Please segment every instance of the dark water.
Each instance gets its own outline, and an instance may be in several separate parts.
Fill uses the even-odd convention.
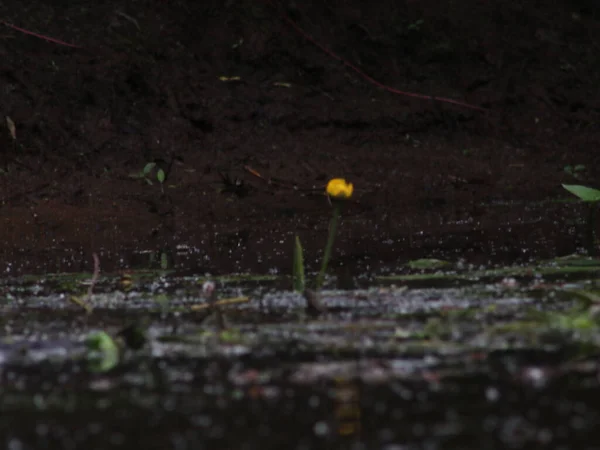
[[[58,367],[46,364],[3,368],[0,429],[5,449],[44,448],[195,448],[287,448],[300,449],[323,448],[470,448],[595,448],[599,435],[598,368],[592,363],[563,372],[555,367],[561,356],[551,352],[525,351],[498,351],[459,370],[422,371],[379,381],[341,376],[335,380],[324,379],[303,383],[293,377],[293,363],[288,374],[283,368],[270,376],[256,375],[268,367],[283,367],[287,361],[246,359],[242,361],[158,359],[130,364],[108,375],[87,375],[73,365]],[[393,362],[384,360],[366,360],[384,373]],[[545,372],[560,371],[549,376]]]
[[[460,211],[464,205],[457,205],[453,208],[429,209],[404,215],[383,211],[367,215],[342,217],[329,270],[343,279],[395,272],[407,261],[420,258],[460,259],[476,266],[484,265],[525,263],[569,254],[586,249],[588,243],[587,208],[575,203],[549,202],[534,203],[508,203],[494,202],[474,206],[479,212],[475,216]],[[215,275],[236,273],[287,274],[291,272],[294,241],[296,233],[303,241],[306,269],[318,271],[327,234],[328,217],[324,216],[317,224],[314,219],[299,217],[289,221],[278,222],[269,227],[247,225],[243,221],[218,227],[199,227],[195,235],[182,235],[174,231],[167,240],[133,240],[126,245],[113,243],[112,235],[100,233],[90,237],[90,244],[74,247],[67,242],[60,242],[48,237],[40,240],[34,250],[15,251],[12,247],[0,249],[0,274],[9,277],[18,275],[92,271],[92,252],[99,255],[103,272],[112,273],[122,270],[167,268],[194,275],[209,273]],[[302,222],[313,224],[297,229]]]
[[[510,271],[476,272],[481,266],[557,256],[582,246],[577,219],[565,229],[565,221],[536,220],[538,209],[511,224],[465,231],[475,225],[458,221],[444,234],[387,228],[367,251],[366,238],[340,237],[360,248],[341,246],[327,288],[322,300],[329,313],[316,317],[306,313],[304,297],[287,291],[292,282],[278,262],[290,256],[284,235],[253,269],[266,277],[255,279],[233,276],[218,282],[218,298],[242,298],[241,302],[222,308],[228,329],[221,331],[213,313],[198,308],[207,302],[200,294],[203,261],[213,268],[215,257],[196,247],[184,246],[118,256],[108,252],[100,257],[113,263],[112,269],[138,268],[127,281],[118,273],[103,273],[91,298],[85,298],[90,274],[33,277],[17,275],[38,264],[37,274],[51,267],[65,271],[92,271],[86,252],[56,253],[54,261],[7,262],[0,306],[0,447],[14,450],[43,448],[52,449],[154,448],[159,449],[347,449],[378,448],[387,449],[600,448],[599,362],[600,336],[593,308],[600,262],[585,262],[580,270],[553,270],[562,263],[552,263],[541,268],[517,266]],[[121,350],[118,365],[104,372],[91,371],[85,337],[102,329],[115,338]],[[441,278],[388,278],[392,273],[423,275],[402,265],[410,256],[448,258],[453,264]],[[235,244],[227,255],[234,268],[247,268],[249,249]],[[145,333],[146,341],[138,350],[118,336],[131,325]],[[73,298],[94,308],[90,315]]]

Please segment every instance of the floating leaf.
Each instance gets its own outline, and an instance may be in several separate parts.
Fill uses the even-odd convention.
[[[107,372],[116,366],[119,361],[119,350],[114,340],[107,333],[100,331],[89,335],[86,340],[86,344],[88,351],[87,357],[88,361],[88,369],[93,372]]]
[[[435,259],[416,259],[418,260],[409,261],[406,265],[412,269],[436,269],[450,265],[450,263],[446,261]]]
[[[562,187],[579,198],[583,201],[588,202],[596,202],[600,201],[600,190],[581,185],[569,185],[563,184]]]

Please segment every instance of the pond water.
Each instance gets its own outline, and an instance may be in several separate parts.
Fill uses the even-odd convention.
[[[13,277],[2,280],[0,359],[0,433],[5,448],[252,448],[544,448],[592,448],[597,436],[599,383],[596,280],[600,271],[599,260],[578,256],[523,265],[478,269],[461,261],[417,260],[397,270],[358,278],[353,289],[337,289],[333,278],[318,298],[325,312],[310,310],[303,295],[290,291],[291,277],[281,275],[201,277],[161,268],[100,275],[91,288],[89,273]],[[207,278],[215,282],[216,297],[209,301],[202,291]],[[90,338],[104,332],[110,345],[91,345]]]
[[[294,232],[210,232],[160,248],[104,249],[98,253],[101,272],[96,273],[88,251],[45,248],[37,254],[6,254],[0,304],[0,442],[8,449],[47,448],[291,448],[295,449],[332,448],[592,448],[598,433],[599,342],[598,327],[600,261],[583,255],[586,238],[585,210],[573,204],[499,205],[489,205],[485,221],[423,214],[408,221],[383,222],[344,218],[326,288],[309,302],[303,294],[291,291],[291,244]],[[310,278],[314,280],[326,228],[301,231]]]

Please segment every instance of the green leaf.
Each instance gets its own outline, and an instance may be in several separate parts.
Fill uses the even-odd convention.
[[[165,179],[165,173],[163,169],[159,169],[157,172],[157,179],[161,184],[164,183]]]
[[[583,201],[588,202],[596,202],[600,201],[600,190],[580,185],[569,185],[563,184],[562,187],[579,198]]]
[[[144,175],[148,175],[156,165],[156,163],[154,162],[150,162],[145,165],[142,171],[142,172]]]
[[[412,269],[436,269],[450,265],[450,263],[446,261],[435,259],[418,259],[416,260],[410,261],[406,264]]]
[[[560,267],[570,266],[593,267],[593,266],[600,267],[600,259],[590,257],[586,257],[579,254],[573,254],[569,255],[563,256],[546,261],[549,263],[555,264]]]
[[[93,372],[107,372],[116,366],[119,361],[119,349],[117,345],[110,335],[102,331],[90,334],[86,339],[88,367],[89,370]]]
[[[303,249],[299,238],[296,234],[295,241],[293,257],[293,289],[298,292],[304,292],[305,284],[304,259],[303,261]]]

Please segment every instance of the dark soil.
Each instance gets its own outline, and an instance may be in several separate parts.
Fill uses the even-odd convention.
[[[7,272],[90,268],[90,253],[100,252],[104,269],[133,265],[132,249],[171,250],[181,243],[197,249],[187,260],[197,270],[215,271],[289,269],[293,233],[299,232],[312,256],[322,247],[330,209],[322,189],[329,178],[343,176],[355,183],[356,194],[344,217],[333,267],[360,260],[390,265],[403,258],[433,256],[441,248],[478,260],[520,258],[523,246],[538,244],[543,256],[573,251],[580,243],[568,230],[563,207],[544,207],[527,214],[528,203],[565,197],[559,183],[576,181],[563,172],[566,165],[584,164],[583,181],[598,179],[600,129],[600,12],[591,1],[440,2],[431,0],[363,2],[193,1],[147,0],[130,3],[81,0],[53,7],[50,2],[5,0],[0,6],[0,18],[6,22],[0,35],[0,113],[16,124],[16,140],[5,125],[0,136],[2,256]],[[164,191],[151,172],[152,184],[130,177],[151,161],[166,172]],[[350,64],[389,87],[426,96],[418,98],[392,93],[359,75]],[[21,32],[6,23],[78,46],[70,47]],[[448,98],[474,107],[451,104],[428,96]],[[307,35],[342,59],[338,59],[319,48]],[[505,206],[520,201],[518,209]]]

